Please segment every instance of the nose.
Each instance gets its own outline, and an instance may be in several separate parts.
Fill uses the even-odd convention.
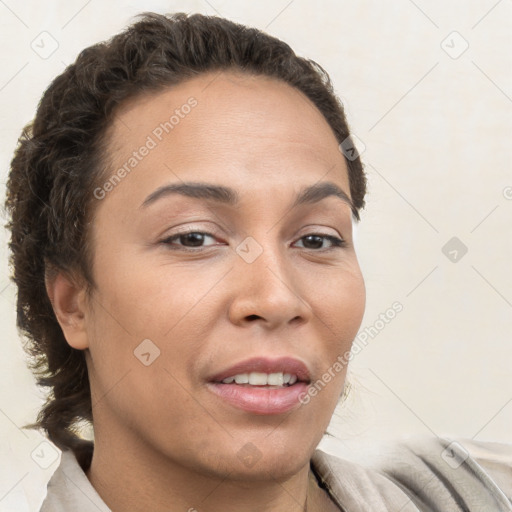
[[[235,266],[231,275],[235,283],[232,300],[229,307],[229,318],[232,323],[239,326],[246,326],[256,323],[269,330],[292,324],[297,325],[308,322],[312,315],[312,310],[306,299],[299,275],[278,249],[268,247],[263,247],[263,251],[255,260],[250,263],[237,255]]]

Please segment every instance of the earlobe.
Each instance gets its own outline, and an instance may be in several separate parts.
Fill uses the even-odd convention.
[[[45,278],[45,284],[48,295],[53,307],[54,312],[69,345],[74,348],[80,350],[84,350],[89,347],[86,328],[85,301],[85,286],[77,284],[75,280],[62,271],[56,271],[51,277],[47,275]]]

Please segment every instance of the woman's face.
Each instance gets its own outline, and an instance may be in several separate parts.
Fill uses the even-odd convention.
[[[85,315],[88,350],[87,355],[97,441],[120,443],[140,456],[152,456],[197,472],[217,475],[235,474],[238,479],[292,475],[307,463],[328,424],[343,387],[346,368],[332,370],[337,357],[348,351],[361,323],[365,302],[364,284],[353,246],[349,184],[346,164],[328,123],[307,98],[286,84],[266,78],[224,73],[206,74],[159,93],[135,99],[118,112],[109,135],[111,167],[105,181],[110,183],[95,190],[95,215],[91,234],[94,253],[93,276],[97,285]],[[331,380],[304,406],[299,399],[308,388],[330,370]],[[317,189],[296,202],[306,188],[328,183],[338,187],[348,198]],[[190,182],[211,188],[174,190],[164,188]]]

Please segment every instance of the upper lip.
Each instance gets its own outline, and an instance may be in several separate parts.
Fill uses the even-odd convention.
[[[224,379],[239,374],[255,372],[268,373],[268,374],[281,372],[296,375],[299,381],[309,382],[310,378],[310,373],[306,365],[301,361],[292,357],[279,357],[275,358],[261,357],[255,357],[236,364],[212,376],[209,380],[215,382],[220,382]]]

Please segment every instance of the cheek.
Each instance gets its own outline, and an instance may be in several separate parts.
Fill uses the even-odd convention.
[[[107,257],[103,261],[103,268],[97,274],[100,285],[98,293],[93,301],[93,311],[89,323],[90,352],[96,378],[103,393],[128,372],[132,372],[129,379],[141,379],[141,390],[147,388],[150,383],[168,377],[165,370],[185,381],[214,326],[219,317],[218,304],[220,299],[214,295],[224,272],[212,268],[203,270],[166,265],[140,265],[125,256],[113,265],[107,264]],[[160,368],[160,375],[154,375],[153,368]]]
[[[349,362],[351,358],[350,353],[352,343],[360,327],[364,313],[366,297],[364,280],[358,265],[354,264],[346,266],[338,272],[334,272],[330,269],[330,275],[316,275],[310,278],[306,285],[311,292],[309,298],[314,314],[312,321],[316,326],[318,337],[323,342],[314,350],[317,354],[322,353],[321,360],[315,378],[303,399],[303,404],[316,410],[321,417],[323,411],[333,411],[342,394]]]
[[[98,272],[98,282],[103,284],[101,288],[102,301],[107,311],[120,326],[137,338],[152,336],[159,339],[169,335],[197,309],[207,309],[208,305],[207,295],[221,279],[224,269],[214,265],[173,265],[162,263],[146,263],[140,256],[127,254],[113,265],[104,265],[103,276]]]
[[[306,289],[310,290],[308,297],[315,315],[325,326],[327,333],[332,334],[327,338],[335,340],[333,349],[339,349],[351,344],[361,324],[365,308],[366,296],[364,280],[358,265],[354,262],[336,271],[326,272],[314,275],[305,283]]]

